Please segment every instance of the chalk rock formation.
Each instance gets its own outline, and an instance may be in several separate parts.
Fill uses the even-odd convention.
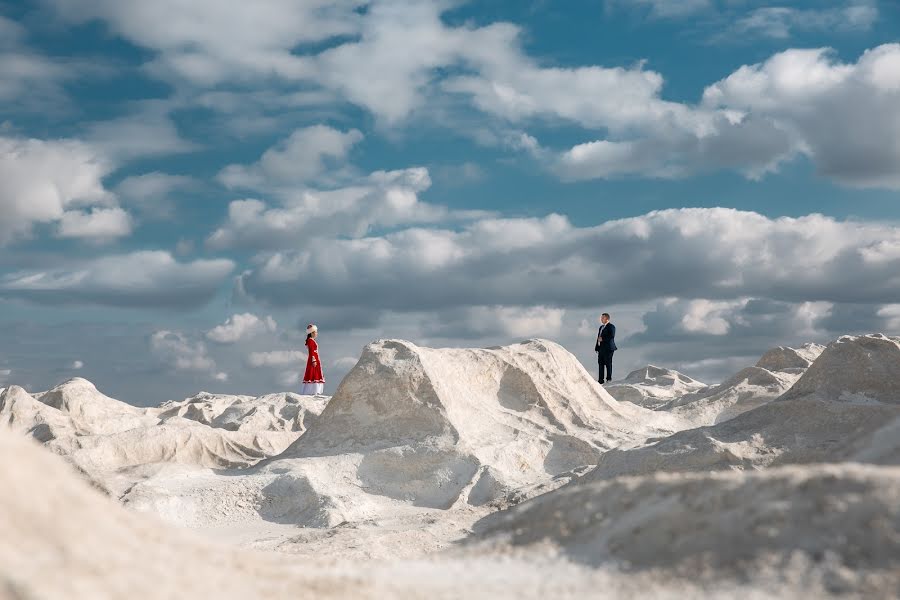
[[[808,597],[845,593],[889,595],[900,586],[900,469],[845,464],[805,467],[783,467],[754,473],[664,474],[602,482],[571,484],[508,510],[485,517],[476,527],[482,552],[489,552],[485,547],[512,547],[551,546],[573,561],[592,566],[624,566],[636,577],[641,571],[674,572],[683,577],[702,579],[714,572],[717,577],[755,580],[767,571],[797,568],[814,572],[826,590],[808,590]]]
[[[5,491],[0,497],[0,598],[165,598],[210,596],[220,598],[287,597],[296,590],[286,577],[291,574],[282,561],[215,548],[175,530],[169,531],[154,520],[127,512],[115,502],[91,489],[61,460],[23,437],[0,430],[0,455],[8,458],[0,472],[0,486]],[[292,580],[295,586],[300,578],[295,574]]]
[[[797,348],[782,346],[772,348],[761,357],[755,366],[769,371],[780,372],[795,372],[800,374],[812,365],[825,349],[824,345],[809,343]]]
[[[717,385],[683,395],[659,407],[658,410],[669,411],[686,419],[699,426],[721,423],[776,399],[789,389],[823,351],[824,347],[817,344],[807,344],[797,349],[783,346],[774,348],[765,353],[755,366],[746,368]]]
[[[387,340],[370,344],[312,427],[282,454],[260,463],[242,478],[214,477],[173,493],[172,482],[156,478],[133,488],[125,499],[135,508],[152,511],[191,526],[259,519],[316,526],[366,519],[381,511],[410,507],[447,510],[457,504],[479,506],[503,500],[520,488],[548,483],[582,466],[593,465],[608,448],[642,443],[647,437],[666,435],[686,425],[678,418],[614,400],[584,369],[577,359],[557,344],[540,340],[494,349],[427,349],[403,341]],[[201,494],[196,486],[216,491]]]
[[[800,375],[795,373],[775,372],[755,366],[743,369],[723,382],[696,393],[686,395],[661,406],[658,410],[667,411],[680,416],[699,426],[721,423],[778,398],[796,382]]]
[[[150,411],[163,422],[175,417],[193,420],[218,429],[255,433],[266,431],[285,431],[302,432],[307,429],[305,419],[322,411],[327,401],[326,399],[289,393],[273,394],[259,397],[202,393],[182,401],[169,401]]]
[[[139,598],[149,600],[190,597],[242,600],[250,598],[292,599],[305,594],[322,600],[423,598],[485,600],[498,598],[575,600],[596,595],[598,589],[615,598],[651,597],[666,600],[700,597],[785,598],[890,597],[897,588],[897,515],[896,478],[883,468],[884,475],[861,469],[787,478],[784,485],[726,485],[701,481],[631,483],[626,491],[609,490],[583,499],[552,497],[560,515],[528,507],[530,517],[515,529],[493,528],[492,540],[516,534],[516,544],[528,543],[528,527],[545,532],[549,543],[563,548],[562,557],[537,549],[495,544],[489,547],[463,548],[425,558],[371,562],[343,559],[328,561],[237,549],[227,544],[215,544],[127,510],[93,490],[60,459],[21,436],[0,430],[0,454],[10,459],[0,473],[0,598],[4,600],[31,598]],[[635,564],[696,564],[712,548],[709,562],[726,568],[686,569],[682,575],[672,569],[616,569],[610,560],[597,570],[590,565],[607,556],[632,558]],[[598,552],[582,551],[557,523],[565,518],[579,524],[584,517],[584,540]],[[608,535],[598,529],[597,498],[607,499],[616,518]],[[740,578],[728,578],[728,568],[739,561],[759,560],[769,555],[773,559]],[[758,518],[759,526],[747,528],[746,514]],[[748,540],[752,544],[744,550],[733,540]],[[673,557],[676,548],[684,552],[684,560]],[[828,536],[829,525],[842,535]],[[765,535],[772,541],[767,549],[761,540]],[[706,510],[692,510],[694,501]]]
[[[0,600],[53,597],[96,598],[141,597],[289,598],[304,593],[323,598],[584,598],[601,591],[613,597],[778,597],[783,598],[894,597],[900,580],[900,339],[876,335],[839,338],[808,367],[782,348],[739,379],[762,388],[783,375],[800,378],[777,399],[716,425],[690,430],[678,415],[615,401],[563,348],[540,340],[488,350],[432,350],[396,340],[372,343],[330,403],[288,394],[259,399],[205,395],[151,409],[138,409],[104,396],[82,379],[34,396],[13,385],[0,393],[0,454],[7,458],[0,482]],[[293,544],[303,559],[218,547],[129,511],[92,489],[70,469],[73,464],[89,471],[128,506],[186,526],[204,527],[210,537],[249,531],[252,545]],[[478,520],[475,540],[444,553],[422,556],[458,539]],[[401,553],[416,560],[359,562],[357,556],[394,557]],[[598,468],[579,478],[592,461]],[[519,502],[512,511],[490,512]]]
[[[627,378],[605,385],[604,389],[612,396],[619,401],[627,401],[649,409],[656,409],[684,395],[700,392],[709,386],[675,370],[662,368],[652,365],[647,365],[628,374]]]
[[[606,479],[620,475],[649,473],[659,471],[698,471],[714,469],[747,469],[795,463],[836,462],[873,456],[879,464],[900,464],[896,443],[893,447],[884,439],[890,435],[882,429],[900,415],[900,339],[877,335],[853,337],[846,336],[829,345],[789,390],[775,400],[719,424],[680,432],[642,448],[610,451],[602,456],[596,469],[585,477],[592,479]]]
[[[388,340],[369,345],[317,421],[315,426],[273,462],[280,464],[291,458],[310,459],[351,454],[363,457],[347,477],[356,477],[367,491],[424,506],[448,509],[465,491],[470,503],[486,503],[513,489],[546,480],[581,466],[593,464],[606,449],[675,430],[680,425],[674,419],[614,401],[567,350],[552,342],[537,340],[496,349],[427,349],[402,341]]]
[[[303,432],[305,414],[322,411],[324,401],[290,395],[252,399],[246,397],[190,399],[182,403],[170,403],[159,409],[141,409],[103,395],[87,380],[75,378],[43,393],[32,395],[17,386],[11,386],[0,393],[0,421],[15,431],[26,434],[45,444],[52,451],[67,457],[97,484],[114,492],[117,488],[130,486],[130,478],[121,479],[117,476],[126,470],[137,479],[145,476],[137,467],[174,463],[214,468],[245,467],[282,451]],[[204,414],[210,415],[218,427],[203,423],[200,418]],[[194,414],[196,419],[185,418],[176,413],[182,410]],[[191,409],[198,404],[203,407],[192,413]]]

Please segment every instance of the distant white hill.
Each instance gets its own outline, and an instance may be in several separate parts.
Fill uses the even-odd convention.
[[[717,469],[749,469],[796,463],[835,462],[866,459],[879,464],[900,464],[900,454],[896,453],[897,443],[892,444],[893,451],[885,451],[884,445],[890,443],[882,428],[896,428],[894,421],[900,417],[900,339],[879,335],[853,337],[843,337],[828,346],[785,392],[775,399],[719,424],[680,432],[641,448],[615,450],[605,453],[588,479],[607,479],[617,476],[666,471],[703,471]],[[750,377],[763,371],[756,367]],[[782,381],[769,372],[774,381]]]
[[[167,403],[158,408],[141,409],[103,395],[90,381],[76,377],[46,392],[32,395],[17,386],[11,386],[0,393],[0,420],[16,431],[29,434],[54,452],[65,456],[97,485],[116,495],[161,465],[176,464],[213,468],[246,467],[282,451],[303,433],[306,415],[321,412],[326,400],[287,394],[258,398],[202,395],[182,401]]]
[[[615,381],[604,386],[607,391],[617,400],[630,402],[646,408],[656,409],[684,395],[699,392],[710,387],[705,384],[675,370],[663,368],[652,365],[647,365],[628,374],[625,379]]]

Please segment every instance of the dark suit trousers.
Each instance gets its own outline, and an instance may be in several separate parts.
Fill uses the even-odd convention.
[[[609,349],[608,347],[601,346],[598,352],[599,374],[599,380],[601,383],[605,381],[612,381],[612,362],[614,351]]]

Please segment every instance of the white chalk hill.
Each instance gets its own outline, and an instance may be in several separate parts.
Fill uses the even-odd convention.
[[[824,350],[824,346],[817,344],[807,344],[798,348],[780,346],[767,351],[754,366],[743,369],[720,384],[682,395],[663,405],[659,406],[657,410],[669,411],[686,419],[699,426],[721,423],[776,399],[793,386]]]
[[[279,459],[358,454],[365,456],[358,473],[366,487],[388,495],[438,507],[448,507],[471,481],[477,480],[473,502],[487,501],[502,488],[508,489],[532,484],[578,467],[591,464],[607,449],[673,431],[683,425],[677,420],[616,402],[568,351],[555,343],[539,340],[493,349],[428,349],[404,341],[390,340],[370,344],[309,433],[293,444]],[[416,477],[440,477],[453,472],[453,482],[443,481],[437,498],[418,497],[417,489],[434,489],[438,481],[417,481]]]
[[[178,417],[195,421],[218,429],[251,433],[270,432],[302,432],[306,430],[306,419],[321,413],[327,403],[327,399],[288,393],[271,394],[258,397],[248,396],[202,393],[181,401],[169,401],[150,411],[163,422]]]
[[[762,356],[755,366],[744,368],[718,385],[707,385],[675,370],[649,365],[630,373],[626,378],[606,385],[605,389],[617,400],[630,402],[650,409],[669,412],[685,419],[695,426],[713,425],[728,420],[773,400],[789,389],[821,353],[824,347],[817,344],[807,344],[798,348],[782,346],[771,349]]]
[[[322,412],[324,401],[292,395],[259,398],[215,396],[204,394],[176,403],[168,403],[159,408],[141,409],[102,395],[90,381],[76,377],[44,393],[31,395],[19,386],[11,386],[0,393],[0,421],[15,431],[30,435],[54,452],[65,456],[95,483],[115,494],[155,468],[173,463],[214,468],[246,467],[282,451],[304,431],[304,419],[308,413]]]
[[[663,368],[653,365],[647,365],[628,374],[625,379],[615,381],[603,387],[615,400],[626,401],[650,409],[657,409],[677,398],[707,389],[707,385],[675,370]]]
[[[128,510],[93,490],[58,458],[22,437],[0,430],[0,453],[9,459],[0,475],[0,599],[47,598],[128,598],[155,599],[209,597],[223,600],[292,599],[304,594],[323,599],[465,598],[471,600],[503,598],[572,600],[596,596],[599,589],[612,598],[891,598],[900,585],[900,511],[900,475],[897,468],[832,466],[773,471],[759,474],[660,475],[565,489],[545,495],[483,526],[487,540],[474,549],[464,548],[413,560],[367,561],[344,557],[329,561],[238,549],[228,544],[216,544]]]
[[[0,599],[45,598],[178,598],[206,596],[220,598],[296,597],[296,587],[302,583],[300,573],[291,573],[285,561],[212,545],[165,526],[155,520],[128,512],[111,499],[92,489],[60,459],[20,436],[0,430],[0,452],[7,459],[0,473],[0,588]]]
[[[816,357],[778,348],[754,368],[798,378],[785,393],[727,421],[649,441],[685,426],[677,415],[614,401],[562,347],[541,340],[486,350],[433,350],[394,340],[372,343],[331,402],[288,394],[256,398],[205,394],[152,409],[138,409],[102,395],[86,380],[74,380],[35,396],[16,386],[0,391],[0,421],[42,442],[56,457],[19,436],[0,430],[0,451],[7,459],[0,481],[0,598],[214,596],[218,598],[295,597],[300,589],[318,597],[583,598],[602,590],[615,597],[895,597],[900,577],[900,339],[873,335],[841,338]],[[123,509],[79,480],[62,460],[77,465],[131,506],[185,525],[208,526],[213,538],[234,525],[260,547],[276,547],[305,555],[303,560],[212,545]],[[238,440],[269,438],[295,440],[269,459],[265,448],[235,449]],[[422,559],[422,555],[463,537],[474,521],[478,544]],[[510,511],[491,513],[510,493],[534,497]],[[417,557],[414,561],[360,562],[358,556]],[[595,460],[599,465],[589,476],[573,479],[572,470]]]
[[[719,424],[683,431],[642,448],[610,451],[602,456],[595,470],[584,477],[589,480],[662,471],[702,471],[714,469],[752,469],[789,464],[824,462],[858,461],[879,464],[900,464],[900,444],[895,440],[900,424],[900,339],[877,334],[864,336],[844,336],[828,346],[785,393],[773,400]]]
[[[456,505],[480,506],[507,498],[514,490],[547,483],[579,467],[593,465],[608,448],[637,445],[649,437],[668,434],[685,426],[678,418],[616,401],[589,375],[575,357],[555,343],[537,340],[494,349],[428,349],[398,339],[371,343],[311,428],[284,452],[257,465],[238,478],[227,476],[195,479],[190,486],[158,478],[135,487],[125,498],[133,506],[193,526],[259,519],[310,526],[330,526],[343,521],[358,521],[401,508],[448,509]]]

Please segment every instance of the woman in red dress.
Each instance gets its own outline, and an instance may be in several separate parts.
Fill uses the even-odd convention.
[[[303,381],[302,395],[319,395],[323,394],[325,381],[320,360],[318,353],[318,345],[316,341],[318,330],[314,323],[307,326],[307,335],[306,344],[308,351],[308,357],[306,369]]]

